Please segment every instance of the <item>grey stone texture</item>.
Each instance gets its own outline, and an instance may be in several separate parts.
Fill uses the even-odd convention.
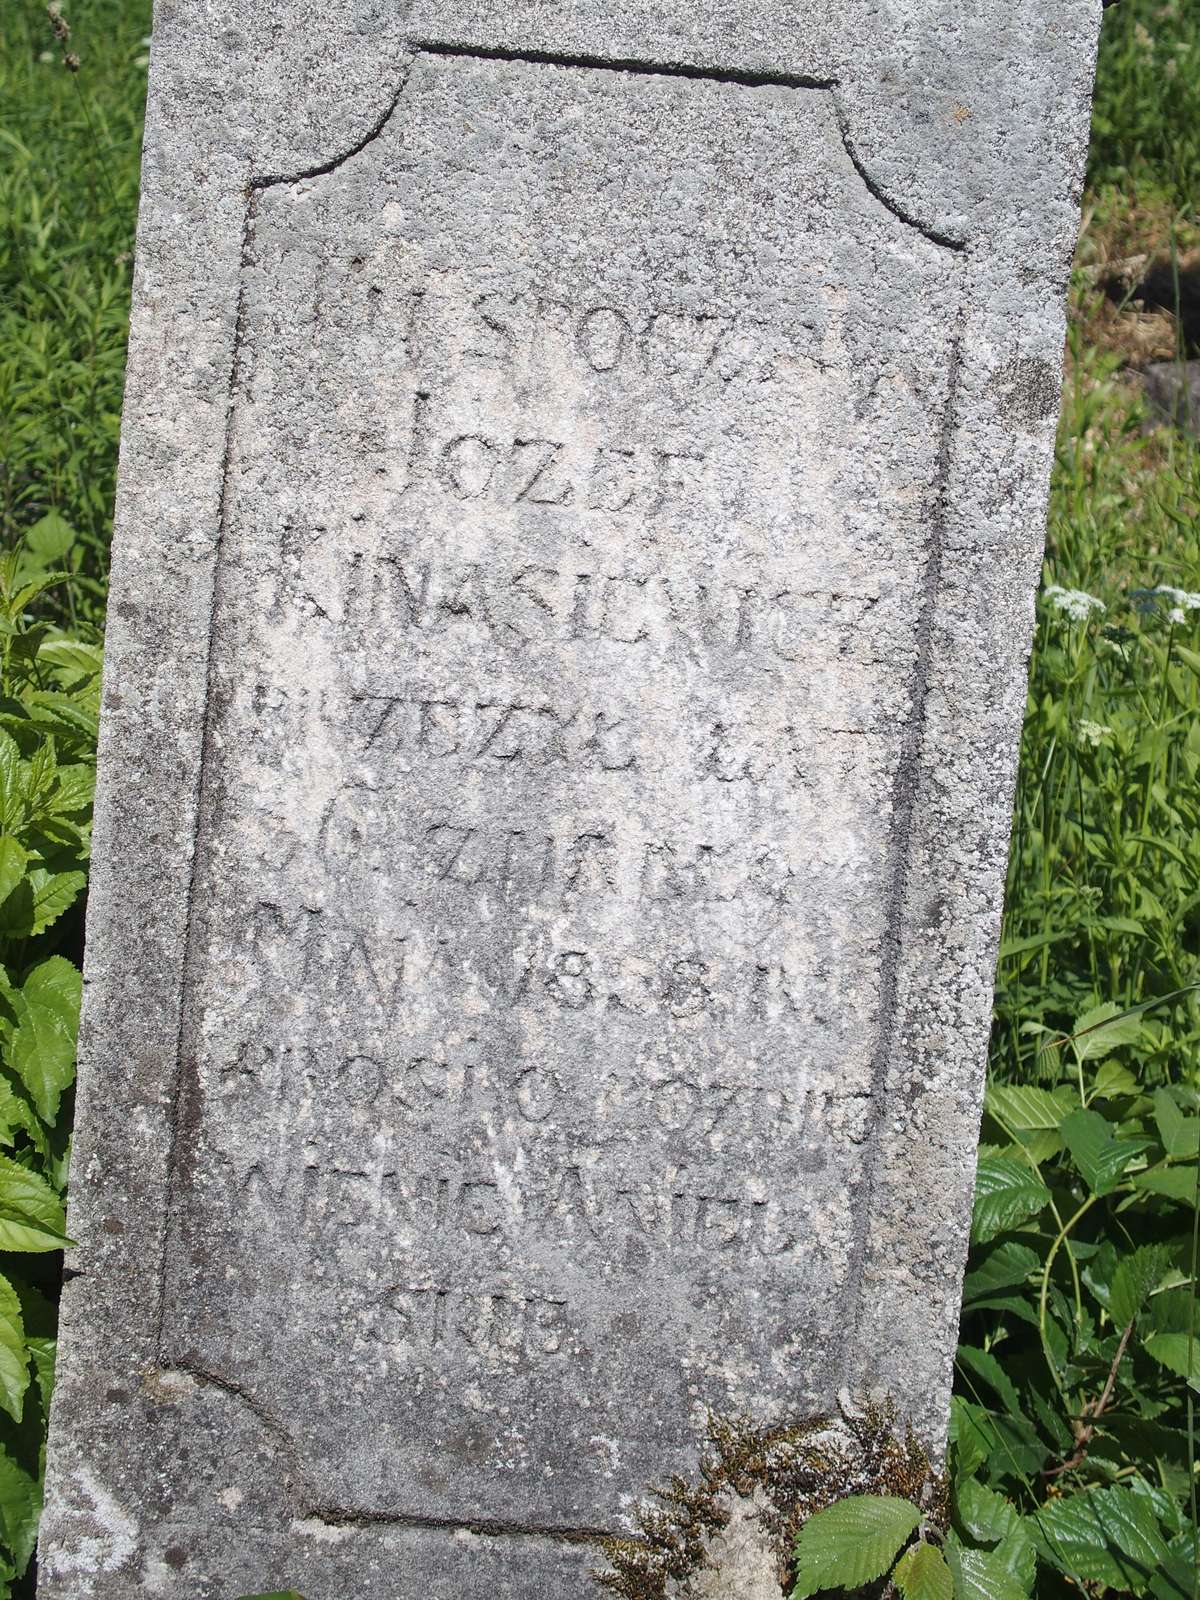
[[[597,1551],[649,1484],[693,1467],[709,1409],[770,1419],[829,1408],[839,1390],[891,1392],[936,1444],[945,1428],[1034,586],[1038,571],[1100,0],[878,0],[428,3],[160,0],[156,14],[113,585],[70,1231],[79,1243],[66,1293],[39,1581],[46,1600],[219,1599],[293,1583],[307,1598],[577,1596]]]

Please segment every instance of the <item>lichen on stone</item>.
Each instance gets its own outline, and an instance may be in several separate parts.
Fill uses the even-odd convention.
[[[934,1527],[948,1522],[948,1485],[909,1426],[900,1432],[894,1404],[871,1402],[859,1410],[847,1408],[837,1418],[790,1419],[766,1427],[741,1418],[711,1417],[696,1477],[690,1481],[677,1474],[634,1514],[638,1533],[606,1539],[601,1546],[610,1568],[594,1574],[601,1585],[624,1600],[687,1600],[718,1592],[707,1579],[717,1565],[714,1555],[733,1522],[757,1521],[761,1559],[770,1561],[780,1594],[789,1591],[794,1581],[793,1552],[796,1534],[808,1517],[851,1494],[898,1495],[919,1504]],[[737,1554],[743,1570],[728,1572],[718,1591],[729,1596],[762,1592],[761,1574],[746,1569],[748,1543],[741,1529]]]

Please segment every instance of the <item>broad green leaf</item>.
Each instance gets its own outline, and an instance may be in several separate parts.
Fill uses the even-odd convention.
[[[996,1552],[970,1549],[955,1541],[949,1541],[946,1550],[946,1559],[953,1576],[955,1600],[1027,1600],[1028,1591]]]
[[[1072,1047],[1080,1061],[1100,1059],[1119,1046],[1136,1042],[1141,1035],[1142,1022],[1139,1014],[1125,1014],[1123,1008],[1112,1002],[1105,1002],[1076,1019],[1072,1032]]]
[[[1040,1166],[1049,1161],[1061,1153],[1063,1146],[1061,1138],[1056,1130],[1039,1130],[1030,1132],[1023,1132],[1016,1135],[1017,1140],[1032,1161]]]
[[[1039,1317],[1037,1311],[1030,1301],[1015,1291],[1009,1294],[997,1296],[986,1296],[973,1300],[969,1309],[974,1312],[986,1310],[993,1310],[1005,1316],[1010,1316],[1029,1323],[1035,1327],[1039,1325]]]
[[[1008,1417],[956,1395],[952,1406],[951,1435],[958,1447],[959,1459],[956,1469],[960,1477],[985,1460],[991,1471],[1028,1476],[1038,1473],[1046,1463],[1049,1452],[1031,1421],[1025,1417]]]
[[[28,696],[31,719],[40,725],[64,728],[77,734],[82,734],[89,742],[94,743],[98,732],[98,715],[67,694],[45,691],[40,691]]]
[[[1025,1283],[1039,1264],[1038,1254],[1027,1246],[1012,1239],[997,1244],[985,1252],[978,1252],[964,1282],[964,1302],[968,1305],[974,1300],[995,1294],[1001,1290]]]
[[[955,1495],[955,1520],[976,1542],[995,1546],[995,1554],[1026,1589],[1032,1588],[1036,1575],[1036,1548],[1023,1519],[1013,1504],[1001,1494],[972,1477],[957,1485]]]
[[[7,1156],[0,1154],[0,1250],[24,1252],[58,1250],[71,1243],[65,1236],[65,1220],[61,1198],[44,1179]]]
[[[0,1274],[0,1406],[18,1423],[21,1418],[25,1395],[29,1381],[29,1356],[20,1300],[8,1279]]]
[[[54,956],[35,967],[10,999],[18,1022],[8,1050],[11,1065],[21,1078],[41,1116],[51,1127],[55,1122],[61,1095],[74,1079],[77,1030],[83,979],[78,969],[62,956]]]
[[[29,761],[26,784],[26,796],[31,805],[39,809],[46,794],[53,784],[57,766],[54,738],[50,736],[41,741]]]
[[[54,1384],[56,1349],[56,1339],[49,1336],[27,1336],[27,1344],[39,1391],[43,1419],[48,1417]]]
[[[1063,1118],[1078,1101],[1078,1096],[1066,1091],[1051,1092],[1041,1088],[1012,1085],[989,1085],[985,1101],[985,1108],[1002,1122],[1004,1126],[1017,1132],[1041,1130],[1057,1130]]]
[[[61,816],[70,815],[90,809],[94,799],[95,771],[90,765],[78,763],[58,767],[56,774],[56,784],[47,802],[47,808],[52,814]]]
[[[1148,1334],[1143,1341],[1145,1350],[1161,1365],[1180,1376],[1188,1379],[1192,1387],[1200,1390],[1200,1325],[1195,1334],[1190,1340],[1188,1334],[1176,1332],[1156,1332]]]
[[[977,1243],[985,1243],[1039,1213],[1050,1201],[1049,1191],[1030,1167],[1014,1158],[1002,1155],[988,1155],[981,1158],[978,1165],[971,1237]]]
[[[1122,1329],[1135,1319],[1149,1296],[1171,1265],[1171,1251],[1163,1245],[1148,1245],[1139,1247],[1121,1259],[1113,1275],[1109,1298],[1109,1310],[1116,1328]]]
[[[909,1501],[895,1496],[855,1495],[844,1499],[808,1518],[796,1539],[797,1578],[792,1600],[802,1600],[826,1588],[855,1588],[883,1576],[921,1521],[921,1510]]]
[[[1160,1088],[1155,1091],[1153,1098],[1155,1120],[1165,1153],[1171,1157],[1192,1158],[1200,1154],[1200,1117],[1187,1117],[1167,1090]]]
[[[1020,1397],[1012,1381],[994,1356],[984,1350],[960,1343],[957,1353],[959,1363],[986,1383],[1002,1401],[1010,1414],[1021,1415],[1022,1411]]]
[[[33,898],[32,934],[36,935],[52,925],[74,902],[88,883],[85,873],[75,871],[57,874],[52,874],[36,868],[29,875]]]
[[[1194,1204],[1197,1196],[1197,1166],[1193,1164],[1185,1166],[1160,1163],[1152,1167],[1132,1175],[1130,1180],[1136,1189],[1157,1194],[1190,1206]]]
[[[15,1075],[12,1079],[0,1069],[0,1143],[11,1147],[14,1142],[12,1135],[18,1130],[26,1134],[39,1155],[45,1160],[49,1159],[49,1143],[46,1129],[27,1095],[17,1091]]]
[[[1139,1498],[1120,1485],[1102,1489],[1092,1489],[1047,1502],[1030,1521],[1041,1555],[1070,1577],[1107,1584],[1123,1592],[1144,1593],[1151,1575],[1167,1561],[1167,1548],[1152,1513]]]
[[[952,1575],[941,1553],[933,1544],[922,1542],[903,1553],[894,1570],[893,1580],[906,1600],[952,1600],[954,1587]]]
[[[28,857],[26,852],[17,840],[10,835],[5,835],[0,838],[0,905],[4,902],[22,880],[25,874]]]
[[[76,532],[57,511],[50,511],[25,530],[25,542],[28,549],[43,565],[59,561],[70,550],[76,539]]]
[[[13,1555],[18,1573],[23,1572],[27,1566],[35,1545],[42,1500],[40,1484],[0,1445],[0,1534]]]
[[[1063,1120],[1059,1130],[1077,1168],[1094,1194],[1103,1196],[1117,1187],[1127,1166],[1144,1147],[1141,1142],[1116,1137],[1108,1120],[1099,1113],[1089,1110],[1077,1110]]]
[[[35,579],[23,585],[9,604],[9,615],[14,618],[25,611],[38,596],[59,584],[70,580],[72,576],[69,572],[58,570],[40,575]]]
[[[957,1521],[973,1540],[986,1544],[996,1543],[1011,1532],[1020,1519],[1016,1508],[1001,1494],[972,1477],[958,1484],[955,1491],[955,1512]]]
[[[9,832],[20,820],[23,810],[22,791],[20,779],[20,752],[16,743],[9,734],[0,730],[0,832]]]
[[[40,1395],[42,1416],[48,1416],[53,1387],[56,1350],[57,1308],[35,1287],[18,1279],[13,1285],[19,1297],[24,1325],[26,1341]]]
[[[1194,1556],[1184,1556],[1171,1552],[1162,1570],[1152,1578],[1150,1588],[1156,1600],[1194,1600],[1196,1563]]]
[[[1110,1099],[1138,1094],[1140,1086],[1136,1077],[1129,1069],[1117,1062],[1104,1059],[1096,1070],[1091,1083],[1090,1098]]]
[[[101,646],[74,639],[54,639],[46,642],[39,651],[39,660],[61,668],[66,668],[92,675],[99,674],[103,663],[103,652]]]

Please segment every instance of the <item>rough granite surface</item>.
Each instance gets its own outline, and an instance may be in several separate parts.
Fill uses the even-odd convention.
[[[649,1484],[692,1469],[710,1409],[772,1419],[829,1408],[838,1390],[891,1392],[936,1446],[945,1432],[1010,811],[1059,385],[1064,289],[1074,240],[1100,0],[442,1],[160,0],[156,11],[118,511],[70,1223],[73,1238],[39,1563],[44,1600],[218,1600],[292,1584],[311,1600],[578,1596],[596,1549]]]

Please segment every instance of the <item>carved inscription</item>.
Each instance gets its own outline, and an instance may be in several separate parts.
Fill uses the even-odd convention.
[[[541,704],[365,693],[356,696],[364,749],[412,752],[430,761],[457,758],[465,764],[521,764],[539,768],[564,766],[626,772],[636,767],[636,755],[629,747],[629,719],[609,711]]]
[[[690,1449],[706,1411],[825,1405],[837,1383],[833,1330],[851,1320],[857,1212],[868,1190],[898,867],[889,836],[920,666],[922,600],[953,300],[940,250],[862,190],[823,92],[419,56],[390,125],[330,171],[260,191],[246,250],[242,337],[233,403],[202,831],[196,855],[184,1079],[196,1116],[177,1203],[165,1339],[293,1426],[330,1505],[468,1525],[480,1506],[521,1527],[588,1526]],[[349,1426],[307,1421],[310,1378],[339,1351]],[[265,1238],[289,1265],[284,1307],[253,1297]],[[776,165],[726,174],[782,120],[792,131]],[[798,218],[795,248],[781,249],[782,216]]]
[[[408,1351],[433,1352],[446,1347],[472,1353],[490,1364],[541,1361],[577,1353],[566,1300],[504,1292],[491,1293],[430,1286],[396,1286],[388,1291],[370,1326],[371,1336],[400,1355]]]
[[[464,945],[415,925],[411,931],[365,930],[310,907],[289,913],[273,903],[262,903],[243,931],[252,987],[287,999],[296,994],[358,997],[385,1009],[398,1023],[431,987],[447,997],[471,995],[473,1009],[521,1007],[555,1013],[602,1014],[613,1020],[669,1016],[679,1020],[704,1016],[717,1020],[821,1019],[831,1003],[828,966],[817,960],[806,967],[762,956],[711,956],[697,951],[617,954],[560,945],[549,936],[527,935],[507,953],[475,952],[468,968],[462,962]]]
[[[798,662],[818,645],[823,652],[870,647],[869,620],[880,596],[804,590],[754,574],[718,581],[643,567],[616,571],[521,564],[497,558],[488,563],[449,563],[384,536],[382,552],[365,548],[364,531],[352,524],[347,538],[331,539],[327,526],[305,533],[289,525],[280,534],[279,574],[283,598],[341,626],[387,629],[388,633],[431,639],[476,636],[502,650],[593,642],[633,647],[702,650],[741,665]],[[326,551],[338,553],[328,572]]]

